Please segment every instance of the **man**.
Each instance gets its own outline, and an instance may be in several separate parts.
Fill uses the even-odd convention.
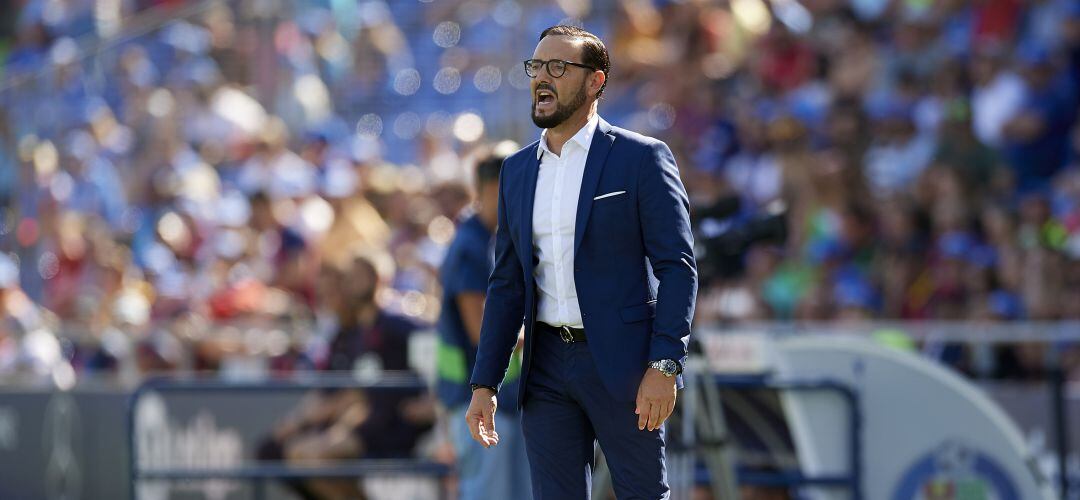
[[[481,340],[471,381],[473,392],[466,416],[473,438],[489,448],[501,441],[495,427],[496,396],[524,317],[525,345],[519,404],[535,499],[588,499],[595,440],[605,452],[618,499],[656,499],[669,497],[664,460],[664,421],[672,412],[686,354],[697,287],[697,278],[687,199],[672,153],[663,142],[609,125],[597,116],[597,102],[605,87],[610,64],[606,48],[597,37],[577,27],[555,26],[544,31],[531,59],[524,63],[531,81],[533,122],[542,129],[541,139],[505,160],[501,176],[494,266],[486,298]]]
[[[498,214],[498,181],[503,157],[491,156],[479,162],[476,168],[477,211],[461,223],[440,270],[440,279],[443,289],[443,304],[438,322],[439,344],[437,350],[438,395],[449,416],[449,433],[457,460],[459,492],[458,498],[462,500],[509,499],[527,500],[530,496],[530,480],[523,439],[516,410],[499,412],[497,425],[502,431],[500,448],[492,453],[484,453],[482,445],[473,441],[463,417],[471,398],[468,377],[473,368],[480,335],[487,281],[492,267],[491,251]],[[521,358],[515,349],[510,371],[503,381],[503,394],[516,393]]]
[[[383,459],[411,457],[418,441],[432,426],[433,402],[411,390],[334,390],[312,392],[275,429],[271,437],[259,445],[257,453],[259,460],[286,461],[291,465],[300,466],[364,458]],[[323,276],[328,282],[319,287],[321,291],[338,293],[329,304],[336,306],[338,330],[329,346],[328,356],[323,365],[326,371],[342,373],[373,370],[410,371],[408,360],[408,338],[421,327],[409,319],[384,310],[376,300],[382,279],[394,272],[388,255],[363,252],[357,254],[339,276]],[[323,478],[306,480],[290,480],[286,483],[302,498],[366,498],[355,480]]]

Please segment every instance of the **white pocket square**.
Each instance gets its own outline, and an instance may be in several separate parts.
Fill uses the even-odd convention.
[[[627,193],[625,192],[627,191],[618,191],[614,192],[608,193],[594,197],[594,201],[623,194]]]

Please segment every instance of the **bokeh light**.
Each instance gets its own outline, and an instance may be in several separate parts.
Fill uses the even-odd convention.
[[[175,101],[170,91],[164,88],[158,88],[153,91],[147,101],[147,112],[157,118],[162,118],[168,116],[173,112],[175,105]]]
[[[762,0],[732,0],[731,6],[734,16],[741,26],[752,33],[760,35],[768,31],[771,23],[771,16],[767,7]]]
[[[428,236],[436,243],[440,245],[448,245],[451,241],[455,233],[455,223],[445,216],[438,216],[431,221],[428,226]]]
[[[454,120],[453,130],[454,136],[459,140],[463,142],[474,142],[481,138],[484,132],[484,123],[481,117],[477,113],[468,112],[460,115]]]
[[[56,254],[50,251],[46,251],[39,257],[37,267],[38,272],[42,279],[47,280],[51,280],[58,274],[60,269],[59,260]]]
[[[674,125],[676,117],[676,110],[672,105],[664,102],[660,102],[652,106],[649,111],[649,123],[654,130],[666,130],[670,128]]]
[[[398,138],[405,139],[411,139],[417,136],[423,127],[422,120],[418,113],[412,111],[408,111],[398,115],[393,124],[393,132]]]
[[[184,223],[180,216],[171,211],[164,214],[159,220],[157,226],[157,231],[162,241],[174,248],[182,248],[187,246],[190,236]]]
[[[521,90],[527,90],[530,86],[530,79],[526,73],[524,67],[521,63],[517,63],[509,69],[507,76],[508,81],[512,87]]]
[[[357,123],[356,132],[359,135],[369,137],[378,137],[382,134],[383,128],[383,122],[381,117],[374,113],[363,114]]]
[[[409,96],[415,94],[419,89],[421,85],[421,76],[418,70],[413,68],[409,68],[400,71],[396,74],[393,85],[395,92],[405,96]]]
[[[74,181],[71,176],[64,172],[58,174],[53,176],[49,184],[49,191],[53,198],[60,202],[64,202],[68,200],[74,189]]]
[[[430,114],[427,119],[425,125],[425,131],[430,135],[437,137],[446,137],[451,133],[451,129],[453,125],[453,118],[450,114],[443,111],[437,111]]]
[[[332,226],[334,219],[334,209],[328,202],[319,197],[310,197],[302,203],[299,211],[302,227],[312,233],[319,234],[324,233]]]
[[[443,67],[435,76],[433,83],[435,90],[440,93],[446,95],[455,93],[459,89],[461,82],[461,77],[460,73],[456,68],[450,67]]]
[[[33,157],[33,161],[36,171],[39,176],[47,176],[56,171],[58,165],[59,155],[57,150],[51,141],[42,141],[34,148]]]
[[[492,11],[492,17],[495,22],[504,27],[510,27],[516,25],[520,20],[522,16],[522,9],[516,0],[502,0],[497,3]]]
[[[402,312],[409,316],[418,317],[423,314],[427,305],[425,296],[422,293],[412,290],[405,293],[402,298]]]
[[[485,93],[491,93],[497,91],[501,85],[502,81],[502,74],[498,67],[489,65],[479,68],[474,77],[474,84],[477,89]]]
[[[438,47],[447,48],[455,46],[459,43],[461,35],[461,27],[455,22],[449,21],[445,21],[438,24],[435,29],[433,35],[433,40]]]

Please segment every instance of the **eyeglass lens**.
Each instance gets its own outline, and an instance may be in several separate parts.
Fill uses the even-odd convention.
[[[544,61],[534,59],[526,61],[526,72],[529,77],[534,78],[539,75],[542,67],[547,66],[547,70],[550,75],[555,78],[559,78],[565,73],[566,65],[563,61],[557,60]]]

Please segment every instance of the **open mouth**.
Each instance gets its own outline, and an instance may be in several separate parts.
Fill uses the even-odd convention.
[[[547,108],[553,106],[556,101],[555,95],[551,91],[547,90],[538,90],[536,93],[536,104],[537,108]]]

